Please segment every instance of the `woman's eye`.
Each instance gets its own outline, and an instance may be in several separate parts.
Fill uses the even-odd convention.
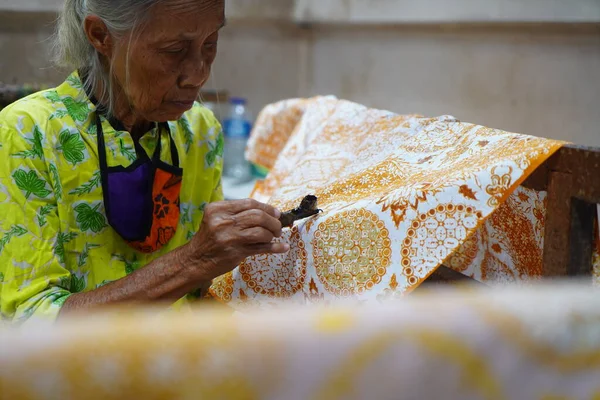
[[[172,54],[179,54],[186,51],[186,50],[189,46],[189,43],[185,42],[179,42],[177,43],[172,43],[171,46],[165,47],[161,50],[163,53]]]
[[[165,49],[164,52],[170,54],[178,54],[184,51],[185,50],[182,46],[181,48],[175,48]]]
[[[205,42],[204,45],[205,48],[208,49],[213,49],[217,47],[217,42]]]

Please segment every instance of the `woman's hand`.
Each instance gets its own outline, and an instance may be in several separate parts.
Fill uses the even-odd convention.
[[[289,244],[273,242],[274,238],[281,236],[282,226],[279,220],[280,212],[271,206],[251,199],[228,201],[208,204],[205,209],[203,221],[197,234],[186,246],[184,263],[190,267],[190,272],[200,280],[205,281],[210,280],[230,271],[246,258],[253,255],[260,254],[285,253],[289,250]]]
[[[204,218],[199,231],[189,243],[153,261],[143,268],[137,270],[126,277],[91,291],[72,294],[61,308],[61,315],[91,309],[99,306],[132,302],[174,301],[199,288],[204,292],[212,279],[230,271],[248,256],[264,253],[284,253],[289,250],[289,244],[273,243],[273,239],[281,235],[282,226],[278,219],[280,212],[272,207],[254,200],[243,200],[213,203],[206,206]]]

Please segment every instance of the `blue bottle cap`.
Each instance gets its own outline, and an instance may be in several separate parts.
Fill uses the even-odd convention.
[[[231,97],[230,99],[230,103],[234,105],[246,105],[247,102],[245,98],[237,97]]]

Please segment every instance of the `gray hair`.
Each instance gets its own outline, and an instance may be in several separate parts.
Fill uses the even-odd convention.
[[[91,45],[84,30],[84,22],[87,16],[96,15],[103,21],[112,36],[116,39],[122,38],[129,34],[130,45],[134,33],[144,20],[152,6],[163,0],[65,0],[63,11],[59,18],[55,38],[55,60],[58,65],[69,68],[85,71],[84,87],[92,94],[98,87],[102,88],[102,92],[98,94],[98,101],[107,108],[108,113],[114,112],[112,68],[112,60],[108,60],[108,66],[104,65],[101,54]]]

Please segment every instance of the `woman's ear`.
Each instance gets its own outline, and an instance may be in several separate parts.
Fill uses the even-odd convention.
[[[110,59],[114,50],[113,49],[113,42],[109,31],[104,22],[96,15],[91,15],[86,17],[84,24],[84,30],[91,45],[101,54]]]

